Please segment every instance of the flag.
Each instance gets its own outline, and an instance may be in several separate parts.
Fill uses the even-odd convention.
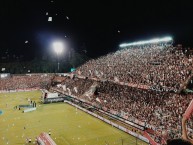
[[[77,94],[78,92],[77,87],[74,87],[74,90]]]
[[[67,88],[69,96],[70,94],[71,96],[71,90],[68,88]]]
[[[70,75],[71,80],[73,78],[74,74],[72,72]]]
[[[101,108],[105,111],[109,110],[107,109],[109,108],[103,107]]]
[[[115,115],[117,114],[117,111],[113,110],[110,110],[111,113]]]
[[[92,77],[92,71],[90,69],[89,72],[91,75]]]
[[[97,96],[96,101],[98,101],[100,103],[102,102],[100,100]]]
[[[117,78],[115,75],[114,80],[115,82],[119,82],[118,76]]]
[[[66,85],[63,85],[62,87],[65,92],[66,90]]]
[[[81,71],[79,69],[78,71],[78,75],[81,75]]]
[[[83,95],[89,98],[90,100],[90,98],[94,93],[96,91],[97,83],[93,83],[93,85],[88,89],[90,90],[86,91]]]
[[[124,82],[120,82],[120,85],[124,85]]]
[[[96,69],[95,71],[95,75],[97,76],[98,75],[98,71]]]

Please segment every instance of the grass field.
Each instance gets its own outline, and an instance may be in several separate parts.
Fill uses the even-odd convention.
[[[21,145],[26,144],[26,138],[32,138],[32,142],[34,142],[35,137],[39,135],[42,132],[47,132],[51,129],[51,136],[57,145],[123,145],[136,145],[136,139],[133,137],[93,117],[69,105],[64,103],[42,104],[38,101],[40,101],[41,91],[34,91],[32,92],[24,92],[16,93],[0,94],[0,110],[3,110],[3,114],[0,117],[0,145]],[[14,109],[14,106],[19,105],[23,105],[28,104],[27,98],[37,102],[37,110],[32,112],[22,113],[22,110]],[[137,145],[145,145],[145,143],[137,139]]]

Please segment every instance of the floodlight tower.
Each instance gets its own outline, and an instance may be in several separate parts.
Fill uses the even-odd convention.
[[[53,42],[53,48],[57,55],[58,67],[58,73],[59,71],[60,67],[59,64],[60,66],[59,60],[59,56],[62,52],[64,48],[63,42],[59,41],[55,41],[57,42]]]

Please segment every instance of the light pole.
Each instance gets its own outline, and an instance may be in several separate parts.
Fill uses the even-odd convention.
[[[61,41],[57,41],[53,43],[53,47],[55,52],[56,52],[57,56],[58,66],[58,73],[60,68],[59,65],[60,65],[59,60],[59,56],[62,52],[64,48],[64,46],[62,42]]]

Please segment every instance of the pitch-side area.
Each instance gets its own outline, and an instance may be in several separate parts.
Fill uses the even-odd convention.
[[[3,114],[0,117],[0,145],[22,145],[27,144],[26,141],[29,137],[33,141],[29,144],[33,144],[35,142],[35,138],[42,132],[46,132],[51,134],[52,139],[56,142],[57,145],[132,145],[145,145],[147,144],[137,139],[137,143],[135,138],[115,128],[76,108],[68,104],[64,103],[41,104],[40,101],[41,91],[34,91],[30,92],[4,93],[0,93],[0,110],[3,110]],[[22,105],[28,105],[31,100],[36,102],[36,110],[31,112],[23,113],[23,108],[19,108],[15,106]]]

